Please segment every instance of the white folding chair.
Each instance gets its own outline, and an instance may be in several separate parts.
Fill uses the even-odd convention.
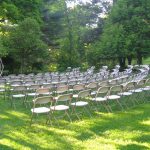
[[[32,113],[31,120],[30,124],[32,124],[33,119],[34,115],[42,114],[46,114],[47,116],[46,124],[47,123],[50,121],[51,123],[51,116],[50,111],[51,111],[50,107],[52,106],[53,102],[53,97],[51,96],[44,96],[42,97],[38,97],[33,100],[33,108],[31,110]]]

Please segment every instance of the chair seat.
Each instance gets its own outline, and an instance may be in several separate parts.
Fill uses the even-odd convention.
[[[69,106],[63,105],[58,105],[56,106],[49,107],[53,110],[65,110],[69,109]]]
[[[119,99],[121,97],[117,95],[111,95],[106,97],[109,99]]]
[[[143,91],[140,89],[136,89],[135,90],[131,90],[128,92],[138,93]]]
[[[36,93],[27,93],[27,96],[38,96],[38,94]]]
[[[25,97],[25,95],[23,94],[18,94],[16,95],[12,95],[12,97],[17,98]]]
[[[36,113],[46,113],[50,112],[50,109],[46,107],[41,107],[37,108],[31,109],[31,112]]]
[[[10,85],[13,87],[17,87],[21,85],[18,84],[17,84]]]
[[[150,87],[146,87],[142,89],[145,91],[149,91],[150,89]]]
[[[97,92],[96,91],[92,91],[91,94],[92,95],[96,95]]]
[[[50,92],[45,92],[47,93],[43,93],[40,95],[49,95],[53,93]]]
[[[88,102],[80,101],[76,102],[70,104],[73,106],[84,106],[88,105]]]
[[[0,92],[5,92],[5,89],[0,89]]]
[[[78,98],[78,96],[79,95],[75,94],[74,93],[73,98]]]
[[[123,93],[118,93],[118,95],[119,95],[122,96],[120,95],[127,96],[132,95],[132,92],[121,92]]]
[[[108,99],[105,97],[96,97],[98,98],[93,98],[92,101],[106,101]]]
[[[69,91],[73,91],[73,89],[69,89]]]

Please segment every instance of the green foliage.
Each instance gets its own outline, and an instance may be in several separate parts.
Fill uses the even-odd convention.
[[[40,27],[36,20],[30,18],[26,18],[24,21],[20,22],[20,24],[15,28],[12,31],[9,36],[10,45],[9,45],[11,49],[10,52],[11,57],[15,60],[16,63],[20,64],[20,72],[29,72],[33,70],[31,69],[38,68],[40,69],[42,65],[46,64],[46,58],[48,55],[48,49],[45,43],[41,40],[41,36]],[[41,65],[38,65],[39,64]]]
[[[150,56],[150,43],[149,39],[150,25],[150,2],[147,0],[116,0],[110,12],[110,5],[107,1],[95,0],[85,3],[82,1],[77,0],[78,3],[75,4],[76,1],[72,0],[30,0],[26,1],[22,0],[2,0],[0,3],[0,32],[3,36],[0,42],[0,56],[6,56],[6,67],[14,68],[17,74],[19,69],[22,72],[29,72],[33,71],[37,72],[40,70],[64,70],[69,66],[86,68],[90,65],[94,65],[98,68],[103,65],[108,65],[112,67],[118,60],[122,67],[125,67],[126,57],[129,64],[133,59],[137,58],[139,64],[143,63],[141,58]],[[108,16],[102,19],[101,15],[104,11]],[[71,8],[67,6],[69,2],[76,5]],[[46,50],[50,48],[50,52]],[[32,21],[27,18],[32,18]]]
[[[136,0],[138,1],[130,0],[118,0],[113,7],[106,21],[106,22],[103,33],[100,40],[96,42],[99,43],[99,49],[97,49],[97,51],[98,55],[103,56],[103,55],[109,59],[111,57],[121,59],[124,57],[136,57],[139,61],[139,63],[143,63],[140,60],[143,56],[148,55],[150,55],[150,41],[148,33],[150,32],[150,21],[149,23],[150,17],[150,3],[146,0]],[[98,62],[98,58],[94,60]]]
[[[0,58],[6,56],[7,54],[7,49],[4,45],[4,41],[2,40],[2,36],[0,34]]]
[[[29,1],[19,0],[20,1],[16,0],[11,1],[9,0],[4,0],[0,1],[0,18],[7,19],[12,22],[14,23],[18,23],[18,22],[23,20],[24,18],[29,17],[35,18],[38,22],[39,22],[43,21],[41,19],[40,8],[42,5],[42,0],[27,0]]]

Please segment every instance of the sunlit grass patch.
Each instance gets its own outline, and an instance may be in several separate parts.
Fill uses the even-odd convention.
[[[75,119],[72,123],[68,122],[66,119],[60,120],[60,125],[54,124],[51,126],[45,124],[45,116],[40,116],[30,127],[30,121],[31,115],[30,108],[21,107],[17,107],[15,110],[10,107],[7,101],[1,100],[0,103],[0,150],[14,149],[17,150],[45,149],[60,150],[76,150],[80,149],[87,150],[108,150],[125,149],[129,150],[144,149],[150,149],[150,127],[150,103],[140,104],[135,107],[129,109],[122,112],[117,110],[116,112],[114,109],[113,113],[108,113],[101,111],[92,114],[91,118],[86,115],[82,115],[82,120]]]

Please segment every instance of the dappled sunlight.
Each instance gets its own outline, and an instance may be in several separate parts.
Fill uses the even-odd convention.
[[[21,118],[19,117],[23,118],[21,117],[26,118],[30,115],[24,113],[13,110],[14,111],[7,111],[4,113],[8,113],[6,114],[16,117],[18,117]]]
[[[71,124],[66,118],[59,120],[59,126],[53,121],[53,125],[45,125],[45,119],[46,119],[44,115],[39,115],[37,119],[35,119],[31,127],[30,124],[30,110],[21,109],[13,110],[2,108],[4,111],[0,114],[1,122],[1,127],[2,131],[0,135],[0,143],[4,148],[9,149],[10,146],[13,149],[46,149],[48,148],[60,150],[65,149],[73,150],[80,149],[99,150],[99,148],[106,150],[121,149],[137,149],[139,148],[146,149],[150,148],[150,143],[149,145],[150,138],[149,134],[150,130],[149,125],[150,125],[149,118],[150,109],[149,111],[149,105],[145,104],[122,112],[118,111],[114,111],[113,113],[97,112],[93,112],[91,119],[86,115],[82,115],[81,121],[75,118]]]
[[[140,124],[150,126],[150,117],[149,120],[145,120],[141,122],[140,123]]]

